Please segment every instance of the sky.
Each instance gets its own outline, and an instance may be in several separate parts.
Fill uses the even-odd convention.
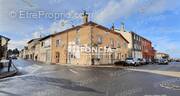
[[[159,52],[164,52],[170,54],[171,57],[179,58],[180,56],[180,1],[178,0],[0,0],[0,34],[7,37],[11,39],[9,43],[9,48],[17,48],[21,49],[25,46],[27,41],[33,38],[35,38],[64,30],[71,27],[73,25],[78,25],[82,24],[82,17],[81,17],[83,10],[86,10],[89,15],[89,20],[105,26],[109,28],[114,24],[116,29],[119,29],[122,22],[124,22],[126,30],[133,31],[142,36],[152,41],[154,48]]]

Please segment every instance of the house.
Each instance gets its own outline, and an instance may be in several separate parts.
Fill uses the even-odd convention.
[[[116,32],[112,29],[110,29],[98,24],[91,21],[88,22],[88,15],[84,11],[83,17],[83,21],[84,21],[82,25],[76,26],[58,33],[56,33],[52,35],[51,54],[52,63],[61,64],[74,64],[85,65],[104,64],[112,64],[117,61],[123,61],[127,58],[128,54],[128,47],[127,49],[128,42],[121,34]]]
[[[5,60],[8,56],[7,55],[8,43],[10,39],[4,36],[0,35],[0,59],[4,58]]]

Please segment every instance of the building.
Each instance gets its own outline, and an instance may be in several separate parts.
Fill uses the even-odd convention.
[[[139,58],[143,58],[142,54],[141,43],[141,36],[140,36],[137,34],[133,32],[128,32],[123,28],[125,27],[121,27],[120,31],[119,29],[114,30],[117,31],[115,32],[122,34],[123,37],[129,42],[128,47],[129,51],[128,52],[128,57]]]
[[[146,51],[142,53],[142,37],[137,34],[133,32],[126,32],[124,26],[122,26],[120,30],[115,30],[113,25],[111,29],[110,29],[91,21],[88,21],[88,13],[87,15],[85,11],[83,15],[83,24],[76,26],[72,26],[72,28],[67,29],[63,31],[49,35],[44,37],[32,39],[33,40],[28,41],[27,46],[22,51],[23,55],[21,55],[23,58],[35,60],[48,63],[61,64],[72,64],[85,65],[106,64],[112,64],[117,61],[123,61],[128,57],[143,58],[144,55]],[[151,46],[151,44],[147,46]]]
[[[51,45],[52,41],[51,35],[47,35],[49,36],[42,37],[39,41],[39,42],[36,46],[36,52],[35,56],[36,60],[43,62],[50,63],[52,62],[51,51],[53,50],[51,49],[52,43]]]
[[[0,35],[0,59],[5,58],[3,59],[7,59],[8,56],[7,55],[8,43],[10,39],[4,36]]]
[[[134,32],[131,31],[131,32],[126,31],[125,28],[124,24],[123,22],[120,29],[115,29],[116,32],[122,34],[123,37],[129,42],[128,47],[129,51],[128,52],[128,57],[139,58],[144,58],[150,60],[148,59],[152,60],[153,59],[155,55],[155,51],[150,40],[148,40],[145,38],[139,35]]]
[[[42,38],[36,38],[34,39],[33,39],[27,42],[27,48],[24,49],[24,55],[26,56],[23,56],[27,59],[37,60],[37,58],[35,54],[38,54],[36,53],[40,51],[36,50],[38,49],[36,48],[40,41],[38,41]]]
[[[155,51],[154,48],[152,46],[152,42],[142,37],[141,39],[142,51],[142,55],[144,59],[149,60],[154,60],[155,58],[156,49]]]
[[[155,55],[155,59],[169,59],[170,56],[168,56],[170,55],[165,53],[159,52],[158,51]]]
[[[51,55],[52,59],[52,63],[61,64],[74,64],[85,65],[104,64],[112,64],[116,61],[120,60],[123,61],[127,57],[128,51],[127,47],[128,43],[128,41],[120,34],[111,29],[109,29],[103,26],[90,21],[89,23],[88,20],[88,15],[84,12],[83,17],[84,22],[82,25],[76,26],[58,33],[53,34],[52,37],[52,45],[51,49],[52,53]],[[112,50],[114,51],[108,52],[106,51],[106,49]],[[75,48],[75,50],[71,50],[70,48]],[[87,51],[88,47],[90,51],[88,53]],[[94,49],[99,49],[97,50],[92,50]],[[84,49],[83,51],[80,49]]]

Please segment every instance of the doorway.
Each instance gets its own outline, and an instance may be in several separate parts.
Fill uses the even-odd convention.
[[[56,63],[59,63],[60,61],[60,53],[58,52],[56,52],[56,57],[55,55],[56,59]]]

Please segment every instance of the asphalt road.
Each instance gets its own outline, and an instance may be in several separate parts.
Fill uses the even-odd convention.
[[[112,67],[79,67],[71,66],[51,65],[39,63],[33,61],[20,59],[13,61],[19,70],[19,72],[17,76],[4,79],[0,80],[0,96],[180,96],[180,63],[173,62],[168,65],[162,65],[154,64],[146,65],[135,67],[124,67],[120,66]]]

